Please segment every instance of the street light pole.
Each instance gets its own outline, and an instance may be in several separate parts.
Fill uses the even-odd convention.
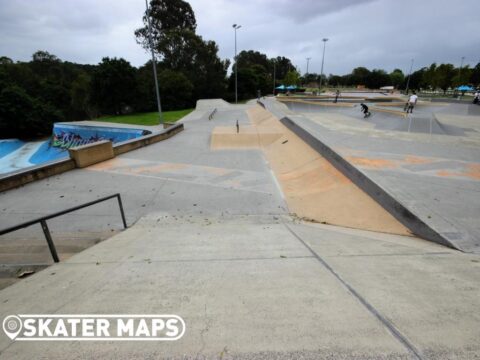
[[[405,91],[408,96],[409,86],[410,80],[413,67],[414,61],[414,59],[411,59],[411,64],[408,77],[406,86],[406,90]]]
[[[238,102],[238,98],[237,81],[238,70],[237,57],[237,31],[240,27],[241,29],[241,25],[233,24],[232,27],[234,28],[235,38],[235,81],[235,101],[236,105]]]
[[[325,54],[326,42],[330,39],[326,38],[323,38],[322,40],[324,43],[322,59],[321,72],[319,86],[319,93],[321,90],[321,88],[323,76],[324,60]]]
[[[306,75],[308,75],[309,71],[309,62],[311,59],[311,57],[307,57],[309,58],[306,58],[307,62]]]
[[[276,79],[276,66],[275,59],[273,59],[273,96],[275,96],[275,91],[276,83],[275,85]]]
[[[155,86],[156,94],[157,105],[159,116],[159,123],[162,123],[163,121],[161,106],[160,96],[158,82],[156,64],[154,53],[154,50],[151,30],[151,26],[149,10],[148,4],[148,0],[145,0],[146,6],[146,13],[148,29],[148,34],[150,50],[151,50],[152,62],[154,77]]]

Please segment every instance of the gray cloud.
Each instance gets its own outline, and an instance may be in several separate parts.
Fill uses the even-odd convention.
[[[480,61],[480,33],[478,29],[477,0],[464,0],[453,3],[449,0],[335,0],[204,0],[190,0],[198,21],[198,31],[204,38],[216,41],[222,58],[233,58],[234,47],[232,24],[237,23],[243,26],[238,32],[238,49],[257,50],[272,56],[284,55],[292,59],[302,73],[306,70],[306,57],[311,57],[310,72],[320,72],[323,36],[329,38],[326,51],[325,73],[346,73],[356,66],[365,66],[371,68],[383,68],[390,71],[398,67],[407,72],[411,58],[415,59],[415,68],[426,66],[433,62],[449,62],[459,65],[461,56],[465,56],[467,64],[474,64]],[[0,55],[8,56],[16,60],[28,60],[37,49],[46,50],[65,60],[87,63],[98,63],[103,56],[124,57],[138,67],[148,60],[148,54],[135,42],[133,31],[142,25],[141,18],[144,11],[144,2],[140,0],[0,0]]]
[[[335,13],[351,7],[360,7],[365,4],[377,0],[299,0],[295,1],[289,0],[267,0],[268,8],[286,18],[289,18],[293,20],[297,23],[302,23],[331,13]]]

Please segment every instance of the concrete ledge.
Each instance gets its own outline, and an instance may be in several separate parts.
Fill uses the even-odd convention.
[[[380,186],[349,162],[331,148],[322,142],[302,127],[287,117],[283,117],[280,121],[304,141],[328,160],[336,168],[341,172],[376,201],[414,234],[427,240],[438,243],[442,245],[457,249],[457,247],[428,225]]]
[[[75,168],[75,161],[72,159],[65,159],[51,162],[37,166],[32,167],[0,177],[0,192],[24,185],[31,182],[52,176],[57,175]]]
[[[115,156],[112,145],[112,141],[104,140],[93,143],[76,147],[70,148],[69,153],[70,157],[75,161],[76,167],[83,168],[112,158]]]
[[[164,122],[163,124],[163,128],[166,129],[175,125],[177,124],[174,122]]]
[[[167,139],[184,130],[184,126],[182,122],[178,124],[174,124],[170,126],[163,132],[159,133],[155,133],[138,138],[118,143],[113,146],[114,155],[116,156],[127,152],[133,150]]]

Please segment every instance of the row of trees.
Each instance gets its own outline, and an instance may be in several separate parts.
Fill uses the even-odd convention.
[[[410,77],[409,86],[410,89],[424,89],[435,90],[440,89],[444,91],[463,85],[470,85],[474,87],[480,86],[480,62],[474,68],[470,68],[468,65],[461,68],[456,68],[451,64],[439,64],[434,63],[429,67],[424,67],[412,73]],[[408,75],[404,74],[401,69],[396,69],[389,73],[381,69],[376,69],[370,70],[364,67],[356,67],[350,74],[342,75],[336,75],[330,74],[327,78],[324,74],[322,83],[331,86],[342,87],[346,87],[362,85],[371,89],[377,89],[384,86],[393,86],[397,89],[405,89],[408,79]],[[312,73],[299,78],[297,82],[300,84],[316,86],[320,80],[320,75]]]
[[[138,112],[155,111],[156,107],[154,80],[152,76],[152,63],[148,62],[139,68],[133,67],[127,60],[106,57],[97,65],[83,65],[65,61],[45,51],[37,51],[29,62],[14,62],[7,57],[0,57],[0,136],[25,138],[50,135],[53,122],[77,120],[133,111]],[[170,110],[192,107],[198,98],[223,98],[229,100],[234,99],[235,83],[233,72],[227,77],[230,61],[218,58],[218,47],[214,41],[205,40],[196,33],[196,19],[191,6],[183,0],[150,0],[150,12],[144,16],[144,27],[135,30],[136,41],[146,49],[150,49],[147,24],[149,18],[152,25],[152,43],[155,56],[163,109]],[[241,51],[237,57],[238,69],[238,99],[248,99],[256,96],[258,89],[263,94],[271,93],[274,84],[296,85],[315,84],[319,82],[319,74],[306,74],[302,78],[289,58],[281,56],[272,59],[257,51]],[[473,69],[466,67],[459,69],[450,64],[432,65],[428,68],[420,69],[411,75],[410,88],[440,88],[445,90],[452,86],[469,83],[475,85],[480,84],[480,63]],[[357,67],[348,75],[331,75],[322,79],[322,83],[331,86],[349,86],[364,85],[369,88],[391,85],[401,89],[405,87],[406,77],[399,68],[390,73],[378,69],[370,70],[364,67]]]
[[[77,120],[133,111],[142,112],[156,110],[155,88],[151,61],[138,68],[133,67],[129,62],[123,59],[105,57],[98,65],[83,65],[64,61],[46,51],[37,51],[29,62],[14,62],[8,57],[0,57],[0,136],[4,138],[14,137],[29,138],[50,135],[53,122]],[[193,107],[198,98],[223,98],[230,100],[234,98],[234,76],[226,77],[230,62],[219,58],[217,43],[204,39],[196,33],[196,20],[191,6],[183,0],[151,0],[149,14],[153,32],[153,48],[157,61],[157,70],[163,111]],[[239,55],[239,94],[241,99],[254,97],[258,88],[266,93],[273,68],[273,59],[267,59],[265,55],[250,51]],[[150,45],[146,26],[147,22],[146,14],[143,19],[145,26],[135,31],[136,41],[148,50]],[[289,59],[281,57],[275,59],[280,79],[293,67]]]

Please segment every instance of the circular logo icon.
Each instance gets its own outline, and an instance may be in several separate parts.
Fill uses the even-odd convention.
[[[7,336],[12,340],[16,338],[19,333],[22,329],[22,320],[17,316],[13,315],[9,315],[4,319],[3,324],[3,329]]]

